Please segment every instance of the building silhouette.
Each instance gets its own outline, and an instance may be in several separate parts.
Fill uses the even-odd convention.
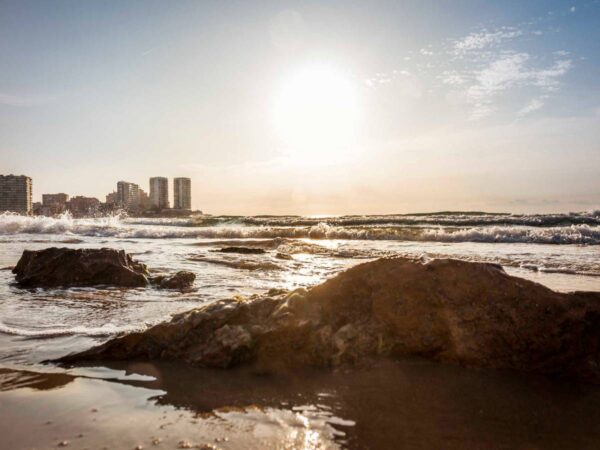
[[[191,178],[179,177],[174,179],[174,209],[192,210],[191,201]]]
[[[64,213],[67,209],[68,204],[69,200],[69,195],[64,193],[60,193],[56,194],[42,194],[42,203],[36,212],[34,207],[34,212],[39,215],[53,216]]]
[[[140,190],[138,185],[134,183],[123,181],[119,181],[117,184],[117,189],[116,202],[120,207],[128,209],[138,209],[140,202]]]
[[[168,182],[168,178],[164,177],[150,177],[150,203],[153,208],[160,209],[167,209],[170,207],[169,203]]]
[[[91,197],[80,196],[76,196],[71,198],[68,205],[70,211],[74,216],[79,217],[90,215],[97,213],[100,207],[101,203],[97,198]]]
[[[32,179],[24,175],[18,176],[12,175],[0,175],[0,212],[9,211],[28,215],[32,213]]]

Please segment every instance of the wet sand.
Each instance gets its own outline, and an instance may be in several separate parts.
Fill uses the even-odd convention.
[[[411,358],[397,363],[383,362],[375,368],[335,373],[319,371],[273,375],[258,374],[245,370],[218,371],[189,368],[180,364],[147,362],[110,364],[105,367],[80,367],[48,374],[3,369],[0,376],[0,449],[53,449],[68,441],[66,448],[88,449],[180,448],[188,444],[205,448],[242,449],[284,448],[323,449],[331,448],[372,449],[600,449],[600,387],[517,373],[466,369]]]

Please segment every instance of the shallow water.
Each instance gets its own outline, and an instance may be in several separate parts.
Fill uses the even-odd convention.
[[[177,421],[178,436],[187,434],[200,442],[204,433],[213,440],[230,427],[230,442],[218,444],[226,448],[261,448],[261,432],[273,448],[397,448],[395,441],[408,448],[600,448],[595,418],[600,412],[597,389],[547,380],[411,362],[355,374],[313,374],[304,380],[263,378],[254,375],[190,371],[181,367],[137,365],[126,367],[129,372],[150,374],[151,381],[117,380],[114,371],[65,371],[40,362],[100,343],[119,333],[143,329],[178,313],[224,297],[264,292],[271,288],[292,288],[314,285],[351,266],[383,256],[403,255],[422,258],[447,257],[501,264],[506,271],[562,291],[600,290],[600,213],[592,213],[534,216],[447,214],[432,216],[362,216],[330,218],[274,217],[204,217],[188,219],[126,219],[115,217],[75,220],[67,216],[55,219],[0,215],[0,268],[15,265],[24,249],[40,249],[52,246],[120,248],[160,273],[186,269],[197,274],[194,291],[185,292],[138,289],[96,288],[29,290],[14,285],[11,270],[0,270],[0,357],[1,413],[0,448],[49,448],[61,439],[74,440],[78,423],[90,438],[81,448],[100,442],[119,448],[136,447],[146,420],[158,427],[163,413]],[[110,442],[94,424],[79,424],[79,413],[95,402],[106,403],[111,415],[103,424],[116,433],[121,443]],[[40,428],[39,435],[28,436],[17,431],[42,413],[34,406],[43,404],[47,414],[70,421],[74,427]],[[263,249],[265,254],[221,253],[221,247],[239,246]],[[35,373],[52,371],[52,391],[43,391],[44,377]],[[131,417],[130,431],[123,431],[117,415]],[[232,407],[238,408],[216,418],[214,411]],[[570,447],[566,445],[570,431],[579,433]],[[198,420],[200,428],[188,428],[189,420]],[[192,418],[209,412],[210,419]],[[313,396],[319,392],[327,393],[323,399]],[[557,411],[563,410],[562,426]],[[309,405],[306,411],[293,408]],[[38,379],[37,387],[27,384]]]

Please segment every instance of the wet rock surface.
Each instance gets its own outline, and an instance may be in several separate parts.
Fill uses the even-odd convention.
[[[249,247],[225,247],[218,250],[218,251],[222,253],[226,253],[247,254],[265,254],[266,252],[267,251],[261,248]]]
[[[96,249],[74,249],[54,247],[36,251],[25,250],[13,271],[17,282],[23,287],[52,287],[110,285],[129,287],[142,287],[148,283],[148,271],[145,265],[135,261],[125,251],[106,248]]]
[[[177,289],[182,290],[189,289],[192,287],[196,277],[194,273],[187,271],[180,271],[171,276],[162,275],[151,278],[151,282],[159,288],[166,289]]]
[[[62,363],[99,360],[152,359],[182,360],[194,366],[224,368],[247,364],[262,370],[277,370],[298,367],[330,367],[364,365],[379,357],[399,358],[405,355],[417,355],[434,360],[471,366],[510,369],[559,375],[595,383],[600,382],[600,293],[558,293],[536,283],[507,275],[500,266],[443,259],[424,262],[402,258],[390,258],[361,264],[309,290],[300,289],[292,292],[273,290],[264,296],[224,300],[174,316],[172,320],[155,326],[143,332],[126,335],[84,352],[61,358]]]
[[[54,247],[36,251],[25,250],[16,266],[12,270],[19,285],[25,287],[77,287],[105,285],[123,287],[141,287],[152,285],[164,289],[188,289],[192,287],[196,275],[187,271],[180,271],[172,275],[162,275],[150,276],[146,265],[136,261],[126,251],[107,248],[93,249],[81,249],[59,248]]]

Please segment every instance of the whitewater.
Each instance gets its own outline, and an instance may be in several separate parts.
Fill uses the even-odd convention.
[[[215,239],[220,238],[274,238],[354,240],[385,240],[431,242],[474,242],[600,245],[600,210],[587,213],[529,215],[442,213],[428,215],[362,216],[353,216],[322,218],[287,216],[278,217],[206,216],[170,219],[134,218],[118,215],[97,218],[73,219],[68,213],[56,218],[39,216],[29,217],[6,213],[0,215],[0,236],[39,234],[98,237],[162,239],[193,238]]]

